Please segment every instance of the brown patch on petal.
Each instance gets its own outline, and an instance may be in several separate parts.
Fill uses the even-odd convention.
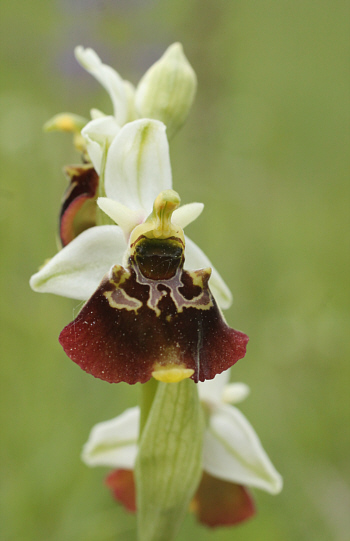
[[[67,355],[85,371],[99,378],[112,383],[123,381],[132,384],[139,382],[144,383],[150,379],[153,371],[169,366],[169,361],[174,366],[193,370],[192,379],[196,382],[210,379],[228,368],[245,355],[248,336],[228,327],[208,287],[209,272],[205,270],[190,273],[182,270],[181,264],[172,279],[152,280],[143,276],[132,258],[128,270],[115,266],[83,308],[75,320],[62,330],[59,340]]]
[[[64,170],[67,177],[70,183],[63,197],[60,214],[60,225],[59,230],[62,246],[64,247],[83,231],[96,224],[96,195],[98,187],[99,177],[91,164],[79,166],[67,166]]]
[[[111,472],[106,478],[105,483],[111,490],[115,499],[123,505],[128,511],[132,512],[136,512],[136,494],[133,470],[126,470],[120,469]]]
[[[195,513],[198,520],[203,524],[212,528],[220,526],[232,526],[244,521],[254,516],[256,512],[253,499],[245,487],[213,477],[204,471],[202,479],[190,507],[191,511]]]

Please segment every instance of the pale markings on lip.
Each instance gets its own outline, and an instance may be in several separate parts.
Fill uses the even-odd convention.
[[[120,287],[130,276],[130,273],[120,266],[116,265],[111,272],[112,276],[109,281],[115,285],[115,289],[111,291],[105,291],[103,294],[107,299],[111,307],[117,309],[125,309],[129,311],[133,311],[137,312],[138,309],[142,307],[142,302],[136,298],[130,296],[126,293],[124,289]]]
[[[102,294],[107,298],[107,299],[111,307],[117,309],[125,309],[131,311],[136,311],[142,307],[142,302],[137,299],[133,298],[126,294],[124,290],[120,288],[116,288],[115,290],[111,291],[107,291]]]
[[[183,267],[179,266],[174,277],[167,280],[154,280],[144,277],[137,265],[132,264],[136,275],[136,281],[141,284],[149,286],[149,298],[147,302],[148,307],[156,312],[156,315],[159,316],[161,312],[157,305],[161,299],[167,293],[163,290],[159,291],[158,286],[163,284],[169,291],[171,297],[179,313],[185,308],[191,307],[200,310],[209,310],[213,305],[212,298],[207,287],[205,290],[204,287],[208,281],[211,273],[211,269],[204,269],[197,271],[187,271],[191,277],[195,286],[201,287],[202,291],[198,296],[190,300],[185,298],[178,289],[185,286],[181,280],[182,268]]]
[[[158,307],[160,300],[169,293],[177,309],[178,313],[182,312],[184,308],[194,308],[200,310],[209,310],[213,305],[212,297],[206,285],[210,276],[211,269],[202,269],[198,271],[186,271],[191,276],[194,286],[199,286],[202,290],[198,296],[191,299],[187,299],[180,293],[179,289],[185,286],[181,280],[182,268],[179,266],[174,277],[166,280],[153,280],[145,277],[141,272],[137,265],[131,263],[135,272],[137,282],[142,285],[147,285],[149,288],[149,296],[147,302],[147,306],[155,312],[158,318],[162,312]],[[110,280],[116,288],[111,291],[105,291],[103,294],[107,299],[111,307],[117,309],[125,309],[129,311],[136,311],[144,305],[139,299],[129,296],[121,286],[130,277],[130,273],[121,266],[117,265],[111,270],[112,276]],[[159,284],[165,286],[167,291],[158,289]]]

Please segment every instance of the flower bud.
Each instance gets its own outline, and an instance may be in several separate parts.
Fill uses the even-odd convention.
[[[166,124],[168,137],[171,137],[182,125],[186,119],[193,101],[197,85],[197,81],[195,73],[184,54],[181,43],[175,43],[169,47],[161,58],[145,73],[138,86],[136,93],[136,109],[140,117],[151,118],[160,120]]]

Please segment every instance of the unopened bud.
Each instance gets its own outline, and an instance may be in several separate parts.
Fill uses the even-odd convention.
[[[164,122],[167,127],[167,132],[169,138],[182,126],[187,117],[195,95],[197,83],[196,75],[183,52],[182,44],[175,43],[167,49],[163,55],[145,74],[141,80],[136,91],[136,110],[140,117],[151,118]]]

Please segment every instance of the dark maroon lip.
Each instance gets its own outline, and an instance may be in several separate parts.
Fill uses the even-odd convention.
[[[141,274],[138,265],[130,266],[127,270],[120,266],[115,266],[105,278],[74,321],[65,327],[60,335],[59,340],[67,355],[84,370],[96,377],[112,383],[124,381],[131,384],[149,381],[156,364],[161,366],[170,363],[193,370],[192,379],[196,382],[211,379],[234,364],[245,355],[248,339],[246,335],[227,326],[208,286],[210,272],[203,270],[191,272],[182,270],[181,263],[174,277],[151,282]]]

